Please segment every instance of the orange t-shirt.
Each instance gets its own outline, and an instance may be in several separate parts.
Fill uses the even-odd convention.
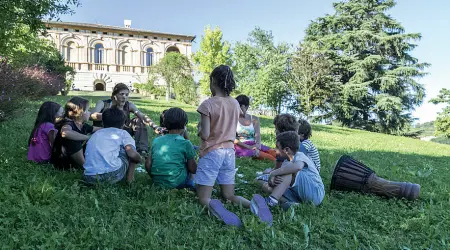
[[[221,148],[234,148],[234,141],[236,137],[236,130],[239,116],[242,112],[238,103],[233,97],[218,97],[214,96],[206,100],[198,107],[197,112],[210,118],[210,137],[206,140],[202,140],[200,150],[200,157],[202,157],[213,150]]]

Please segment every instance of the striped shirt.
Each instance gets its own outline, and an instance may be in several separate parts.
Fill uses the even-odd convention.
[[[310,140],[307,139],[301,142],[303,146],[304,146],[306,150],[306,154],[314,163],[318,171],[320,172],[320,166],[321,168],[320,159],[319,153],[317,149],[314,145]]]

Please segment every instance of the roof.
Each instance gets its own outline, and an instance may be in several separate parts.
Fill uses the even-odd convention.
[[[70,26],[83,27],[93,29],[103,29],[114,30],[124,32],[149,34],[153,35],[157,35],[173,37],[174,36],[178,37],[182,37],[192,41],[196,38],[196,36],[171,33],[167,33],[163,32],[146,30],[130,28],[115,26],[113,26],[98,24],[81,23],[75,22],[69,22],[49,21],[45,21],[43,22],[47,24],[50,26],[54,25],[63,26]]]

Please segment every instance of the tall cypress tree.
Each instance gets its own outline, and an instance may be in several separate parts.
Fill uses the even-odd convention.
[[[413,43],[420,39],[421,35],[417,33],[406,33],[402,25],[385,12],[395,6],[395,0],[348,0],[334,4],[335,13],[318,19],[312,22],[306,31],[305,44],[311,48],[326,54],[333,62],[333,73],[341,78],[342,90],[341,95],[338,101],[332,105],[335,118],[346,126],[387,133],[397,134],[409,126],[413,119],[411,113],[415,107],[421,104],[426,94],[423,85],[417,82],[417,79],[425,75],[424,68],[428,67],[428,63],[420,63],[418,59],[411,57],[410,52],[417,46]]]

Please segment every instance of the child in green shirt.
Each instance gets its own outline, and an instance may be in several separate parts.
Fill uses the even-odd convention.
[[[195,152],[192,143],[184,138],[185,127],[188,121],[187,114],[181,108],[171,108],[164,113],[164,125],[167,129],[168,133],[160,137],[155,138],[152,143],[150,154],[146,162],[145,167],[155,185],[166,188],[171,188],[184,189],[182,188],[194,189],[193,176],[196,172],[197,166],[195,159]]]

